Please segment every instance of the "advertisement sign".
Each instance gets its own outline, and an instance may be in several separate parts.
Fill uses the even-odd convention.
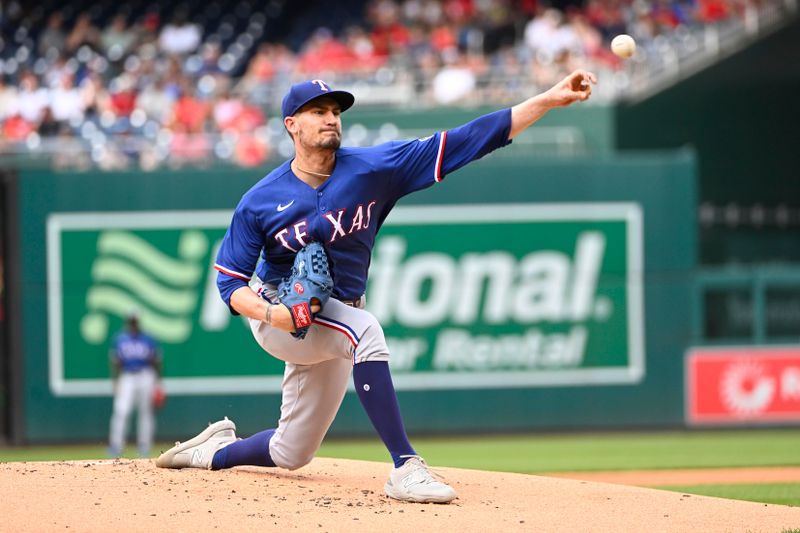
[[[800,421],[800,346],[794,347],[747,347],[699,348],[688,352],[686,360],[686,418],[688,423],[697,425],[708,424],[723,424],[727,425]]]
[[[580,204],[515,204],[397,207],[385,221],[374,248],[367,291],[367,307],[383,324],[392,355],[391,363],[397,389],[431,389],[637,383],[644,375],[642,216],[639,206],[631,203],[584,203]],[[161,342],[165,356],[165,383],[172,394],[279,392],[284,363],[264,354],[252,338],[244,318],[232,316],[218,297],[212,263],[231,216],[230,210],[108,213],[55,213],[48,217],[48,294],[50,389],[57,395],[104,395],[112,392],[108,374],[108,344],[129,311],[138,311],[142,328]]]

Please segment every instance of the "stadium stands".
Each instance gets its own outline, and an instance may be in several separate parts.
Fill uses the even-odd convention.
[[[509,103],[546,88],[577,66],[593,69],[608,81],[597,90],[596,101],[608,102],[637,90],[641,94],[689,72],[684,65],[715,57],[726,29],[737,28],[746,33],[759,9],[783,0],[588,0],[550,8],[535,0],[339,0],[336,4],[282,0],[198,1],[69,1],[44,0],[34,5],[11,0],[0,10],[0,153],[53,154],[56,166],[113,168],[200,165],[226,159],[242,165],[258,165],[268,157],[282,131],[280,121],[269,120],[289,84],[303,78],[320,77],[358,92],[360,104],[432,106],[458,104]],[[607,41],[622,31],[634,35],[641,48],[635,60],[624,64],[608,51]]]

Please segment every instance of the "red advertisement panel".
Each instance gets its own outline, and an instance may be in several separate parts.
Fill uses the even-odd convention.
[[[686,419],[689,424],[742,424],[788,422],[800,422],[800,347],[729,347],[725,348],[703,348],[691,350],[686,357]]]

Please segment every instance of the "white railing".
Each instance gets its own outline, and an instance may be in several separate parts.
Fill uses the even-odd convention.
[[[277,118],[245,137],[235,134],[200,134],[178,137],[165,128],[151,136],[108,135],[97,130],[87,137],[41,137],[35,133],[28,136],[24,142],[0,142],[0,153],[6,158],[21,157],[28,161],[41,161],[58,170],[87,170],[94,167],[106,170],[177,168],[185,166],[202,167],[217,164],[233,164],[243,166],[259,166],[271,161],[283,160],[292,157],[294,150],[293,144]],[[581,128],[566,126],[531,128],[516,137],[511,148],[499,152],[505,156],[531,155],[561,157],[584,155],[588,152],[586,140]],[[367,146],[400,139],[420,138],[432,134],[430,130],[403,130],[388,122],[379,128],[371,129],[358,122],[344,127],[342,146]]]

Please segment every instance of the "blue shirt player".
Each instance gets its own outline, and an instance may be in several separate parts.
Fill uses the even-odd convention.
[[[161,355],[159,345],[152,337],[141,331],[138,316],[132,312],[126,319],[126,329],[118,333],[113,339],[109,354],[114,385],[114,396],[113,411],[110,423],[109,444],[109,453],[116,458],[124,451],[127,420],[135,407],[137,411],[137,446],[140,457],[148,456],[153,443],[155,428],[155,409],[153,403],[153,397],[161,375]]]
[[[267,353],[286,362],[279,426],[237,441],[234,422],[227,419],[214,423],[193,439],[177,445],[157,458],[157,466],[171,468],[193,467],[219,469],[240,465],[275,466],[290,469],[300,468],[312,459],[339,409],[352,373],[356,392],[371,422],[390,453],[394,464],[383,491],[394,499],[418,502],[451,502],[457,495],[452,487],[434,478],[407,438],[388,366],[389,352],[380,323],[363,306],[371,252],[381,225],[400,197],[440,182],[446,175],[506,144],[553,108],[588,99],[596,79],[593,73],[577,70],[547,91],[515,106],[482,116],[464,125],[420,139],[394,142],[366,148],[341,147],[341,114],[354,104],[354,95],[333,89],[321,79],[293,85],[282,102],[284,124],[295,145],[295,157],[279,166],[244,194],[236,209],[216,259],[219,292],[233,313],[247,316],[255,339]],[[276,286],[290,271],[296,252],[315,240],[325,245],[334,281],[333,298],[317,314],[304,340],[289,335],[294,329],[289,310],[276,299]]]

